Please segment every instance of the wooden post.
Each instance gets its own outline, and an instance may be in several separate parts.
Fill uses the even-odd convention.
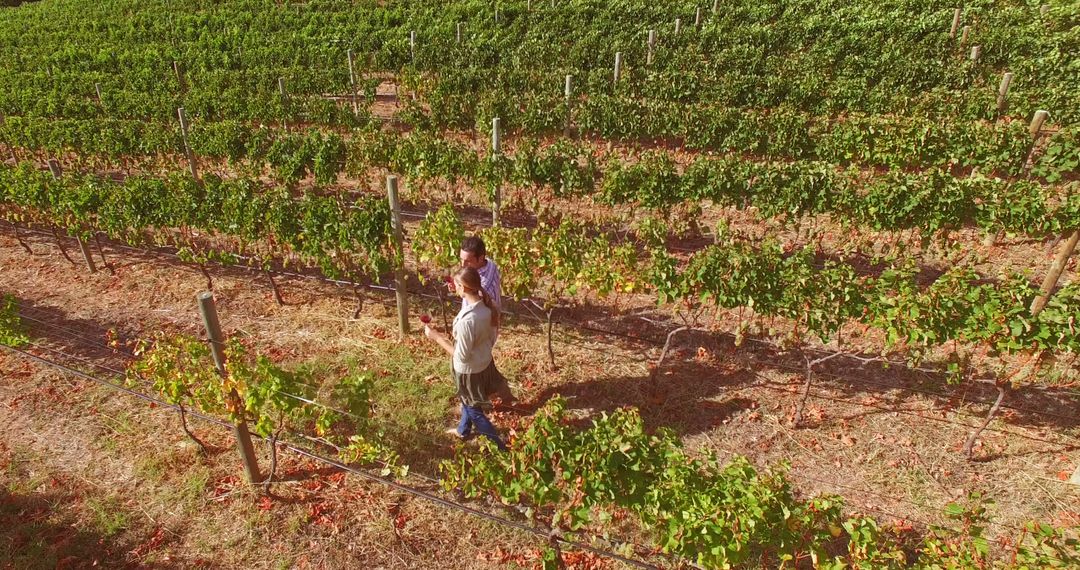
[[[287,113],[288,96],[285,85],[284,78],[279,76],[277,82],[280,97],[282,101],[283,116],[282,117],[282,129],[288,132],[288,125],[286,117]]]
[[[976,62],[981,54],[981,46],[976,45],[971,48],[969,59]]]
[[[185,90],[186,86],[182,71],[182,67],[179,61],[174,60],[172,63],[173,70],[178,83],[181,90]]]
[[[409,39],[411,60],[412,64],[415,65],[416,63],[416,56],[415,52],[416,44],[416,32],[411,30]]]
[[[387,193],[392,216],[392,228],[396,260],[394,264],[394,277],[399,323],[399,333],[403,339],[409,332],[408,303],[404,265],[403,242],[403,226],[401,218],[401,209],[398,191],[398,178],[394,175],[388,175],[386,181]]]
[[[567,112],[566,121],[564,129],[564,136],[569,137],[571,136],[572,117],[572,82],[573,76],[568,74],[565,78],[565,84],[564,88],[567,108]]]
[[[680,34],[681,28],[681,18],[676,18],[675,20],[674,29],[674,33],[676,36]]]
[[[1033,138],[1037,137],[1049,115],[1047,111],[1043,110],[1037,110],[1034,115],[1029,127],[1029,133]]]
[[[100,83],[95,83],[94,86],[96,95],[99,105],[102,104],[102,93]]]
[[[957,30],[959,26],[962,10],[961,8],[955,8],[954,11],[952,23],[950,30],[950,38],[955,38]]]
[[[700,6],[696,8],[694,25],[696,30],[700,30],[701,24],[701,8]]]
[[[77,238],[79,247],[88,270],[92,273],[96,273],[96,266],[90,251],[84,240],[80,237]],[[48,159],[47,162],[51,173],[55,180],[60,180],[62,173],[62,168],[56,159]]]
[[[1008,91],[1014,76],[1013,72],[1005,72],[999,87],[997,102],[997,110],[999,114],[1003,113],[1005,111]]]
[[[492,161],[498,160],[501,153],[501,119],[495,116],[492,120]],[[492,206],[492,226],[500,226],[501,196],[501,184],[496,182],[492,197],[493,201]]]
[[[177,109],[177,112],[181,129],[181,133],[186,157],[189,163],[189,170],[195,180],[201,184],[198,172],[196,157],[191,147],[189,140],[189,127],[185,111],[183,107]]]
[[[1040,294],[1034,299],[1030,308],[1033,317],[1037,316],[1045,307],[1070,257],[1075,250],[1080,239],[1080,229],[1076,229],[1065,239],[1041,286]]]
[[[717,15],[719,11],[719,0],[714,0],[712,10],[713,15]]]
[[[1030,308],[1033,317],[1037,316],[1045,307],[1069,259],[1075,250],[1080,239],[1080,228],[1075,228],[1064,238],[1060,249],[1045,277],[1040,290],[1040,294],[1034,299]],[[1032,148],[1029,152],[1028,161],[1030,159],[1042,128],[1049,115],[1046,110],[1037,110],[1029,128],[1029,132],[1032,137]],[[1072,183],[1069,188],[1075,191],[1076,183]]]
[[[648,31],[647,48],[647,52],[646,65],[650,65],[653,63],[654,53],[654,49],[656,42],[656,31],[651,29]]]
[[[462,24],[463,23],[459,22],[456,25],[456,43],[459,44],[461,43],[462,35]]]
[[[233,423],[238,447],[247,477],[250,483],[255,484],[262,481],[262,477],[254,451],[246,420],[242,415],[244,407],[235,386],[230,391],[228,396],[230,411],[241,417]],[[217,372],[224,382],[227,376],[225,365],[224,342],[212,292],[206,291],[197,295],[200,312],[209,338],[211,352]]]
[[[966,25],[962,28],[960,40],[960,45],[963,46],[967,42],[970,31],[970,25]]]
[[[1030,141],[1027,153],[1025,154],[1025,158],[1021,165],[1024,170],[1029,170],[1033,164],[1033,157],[1039,137],[1039,135],[1046,120],[1048,119],[1049,113],[1044,110],[1038,110],[1035,113],[1029,127],[1029,134],[1032,140]]]
[[[352,95],[352,102],[354,114],[358,114],[359,104],[358,106],[357,84],[355,70],[355,56],[353,50],[349,49],[347,52],[347,57],[349,72],[351,93]]]
[[[620,79],[621,75],[622,59],[622,52],[616,52],[615,56],[614,71],[614,83],[618,83]]]

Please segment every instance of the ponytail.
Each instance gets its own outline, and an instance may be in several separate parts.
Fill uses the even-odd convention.
[[[491,311],[491,326],[496,329],[500,327],[501,318],[500,309],[492,300],[490,295],[482,287],[478,290],[483,304]]]

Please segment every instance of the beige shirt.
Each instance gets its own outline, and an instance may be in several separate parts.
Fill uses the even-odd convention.
[[[465,303],[459,313],[454,319],[452,327],[455,341],[453,359],[453,367],[456,372],[466,374],[481,373],[492,363],[492,348],[495,338],[495,330],[491,325],[491,311],[480,301],[471,304]]]

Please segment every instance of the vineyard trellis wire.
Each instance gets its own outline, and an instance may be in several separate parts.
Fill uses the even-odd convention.
[[[474,516],[517,529],[569,547],[585,551],[625,563],[638,568],[657,569],[655,565],[591,546],[584,543],[568,539],[556,533],[485,512],[470,506],[435,495],[430,492],[407,485],[379,475],[374,474],[334,459],[317,454],[282,441],[277,441],[278,445],[292,452],[343,471],[386,486],[424,500]],[[47,359],[18,348],[0,345],[4,349],[42,365],[55,369],[64,373],[120,391],[165,409],[177,409],[177,406],[155,397],[70,367],[64,364]],[[185,412],[205,422],[230,429],[233,425],[227,421],[194,411]],[[268,439],[256,434],[252,435],[258,439]],[[589,537],[599,540],[611,540],[598,537]],[[625,543],[640,548],[632,543]]]
[[[561,318],[557,321],[561,325],[585,331],[653,346],[662,346],[664,341],[578,323]],[[332,279],[312,274],[274,271],[275,274],[308,279],[313,279],[334,284],[353,287],[366,285],[354,282]],[[944,370],[913,366],[907,362],[882,359],[873,359],[884,366],[894,365],[908,367],[915,371],[936,375],[944,374]],[[166,255],[178,257],[174,254],[166,251],[142,249],[114,243],[114,247],[142,253],[151,253],[155,255]],[[746,340],[774,349],[781,349],[778,345],[765,339],[750,337]],[[367,288],[385,293],[393,293],[393,288],[366,283]],[[414,290],[408,290],[409,294],[426,298],[435,301],[440,300],[437,296]],[[1043,415],[1045,411],[1023,409],[1009,404],[1002,404],[1005,408]],[[518,313],[508,312],[513,315],[530,317],[540,323],[544,322],[544,318],[527,313]],[[800,367],[786,366],[775,360],[771,364],[797,372],[801,371]],[[834,374],[818,372],[819,376],[841,377]],[[968,380],[982,384],[992,385],[992,383],[975,380]],[[1043,389],[1038,385],[1031,385],[1024,388]],[[842,353],[822,352],[829,356]],[[42,231],[42,235],[52,235]],[[898,388],[908,390],[907,386]],[[732,333],[720,333],[728,335]]]
[[[61,326],[36,319],[20,312],[19,317],[70,337],[85,347],[117,352],[127,358],[136,358],[133,353],[89,339]],[[913,410],[906,410],[870,404],[853,399],[840,398],[829,396],[815,396],[827,400],[905,414],[925,420],[948,424],[970,429],[975,426],[953,420],[922,415]],[[1059,442],[1015,432],[1010,430],[995,428],[985,428],[990,431],[1052,445],[1064,445]],[[726,394],[749,389],[762,388],[787,393],[792,392],[780,386],[773,386],[771,381],[733,388],[725,388]],[[351,413],[317,401],[282,392],[282,395],[346,415]],[[1041,410],[1031,410],[1008,405],[1002,405],[1007,408],[1037,415],[1071,420],[1074,418]],[[945,396],[941,393],[919,390],[906,386],[878,382],[875,384],[902,391],[938,396]],[[787,366],[777,362],[764,363],[772,367],[783,368],[799,372],[801,367]],[[115,374],[124,374],[122,371],[93,362],[94,366]],[[842,381],[850,381],[850,377],[838,374],[818,373]],[[1074,445],[1080,445],[1080,438],[1066,437],[1075,441]],[[876,383],[865,379],[858,379],[859,382]],[[76,357],[88,363],[93,363],[85,358]],[[975,402],[985,405],[991,402]]]
[[[850,404],[854,404],[911,416],[924,420],[933,421],[969,428],[973,426],[952,420],[925,416],[914,411],[863,403],[850,399],[821,396],[823,399]],[[84,346],[116,351],[135,359],[135,354],[126,352],[112,346],[100,344],[90,339],[78,335],[66,328],[29,317],[22,313],[18,313],[19,318],[27,320],[76,338]],[[34,342],[33,347],[51,352],[55,354],[76,360],[99,369],[122,377],[126,372],[101,364],[89,358],[75,355]],[[1057,446],[1065,445],[1064,449],[1080,449],[1080,440],[1075,440],[1071,445],[1017,433],[1009,430],[989,429],[986,431],[994,431],[1008,435]],[[750,389],[762,388],[790,394],[792,392],[780,386],[772,386],[770,381],[732,388],[725,388],[724,394],[729,394]],[[838,483],[830,483],[845,488],[888,498],[896,502],[904,502],[904,500],[886,496],[876,492],[843,485]],[[349,411],[339,410],[320,402],[299,398],[306,403],[322,407],[347,415],[351,415]],[[325,440],[309,437],[297,432],[291,432],[292,435],[301,437],[340,449],[337,445]],[[417,475],[431,482],[438,482],[434,477],[418,473]],[[821,480],[810,478],[818,482],[829,483]],[[289,394],[282,394],[291,397],[297,397]],[[913,506],[919,505],[907,501]]]
[[[428,491],[368,472],[335,459],[329,458],[280,440],[274,440],[275,445],[297,454],[367,480],[379,483],[427,501],[526,532],[553,542],[625,563],[635,567],[657,569],[653,564],[592,546],[581,542],[565,538],[562,534],[498,516],[458,502],[440,497]],[[8,351],[37,363],[57,370],[65,374],[100,384],[151,403],[164,409],[177,409],[174,405],[123,385],[114,383],[63,364],[17,348],[1,345]],[[807,480],[837,486],[852,491],[871,494],[916,506],[916,503],[845,485],[804,476]],[[932,529],[935,525],[890,512],[875,506],[861,506],[861,508],[890,516],[899,521],[915,522]],[[227,428],[232,428],[232,424],[224,420],[189,410],[188,414],[205,422]],[[591,536],[592,540],[600,540],[616,545],[620,544],[634,547],[639,552],[646,551],[655,556],[655,552],[638,544],[605,537]],[[1022,533],[1029,532],[1029,529],[988,521],[987,524]],[[1065,563],[1052,555],[1043,553],[1048,560]],[[57,351],[53,352],[70,358],[72,355]],[[259,439],[269,439],[258,435]],[[433,478],[423,477],[433,482]],[[35,345],[36,348],[47,348]]]

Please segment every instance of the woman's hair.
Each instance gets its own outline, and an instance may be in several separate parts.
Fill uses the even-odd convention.
[[[462,267],[456,272],[455,277],[460,279],[466,291],[478,294],[484,304],[491,312],[491,326],[497,329],[500,325],[500,313],[499,309],[493,302],[491,298],[481,285],[481,279],[477,270],[469,267]]]

